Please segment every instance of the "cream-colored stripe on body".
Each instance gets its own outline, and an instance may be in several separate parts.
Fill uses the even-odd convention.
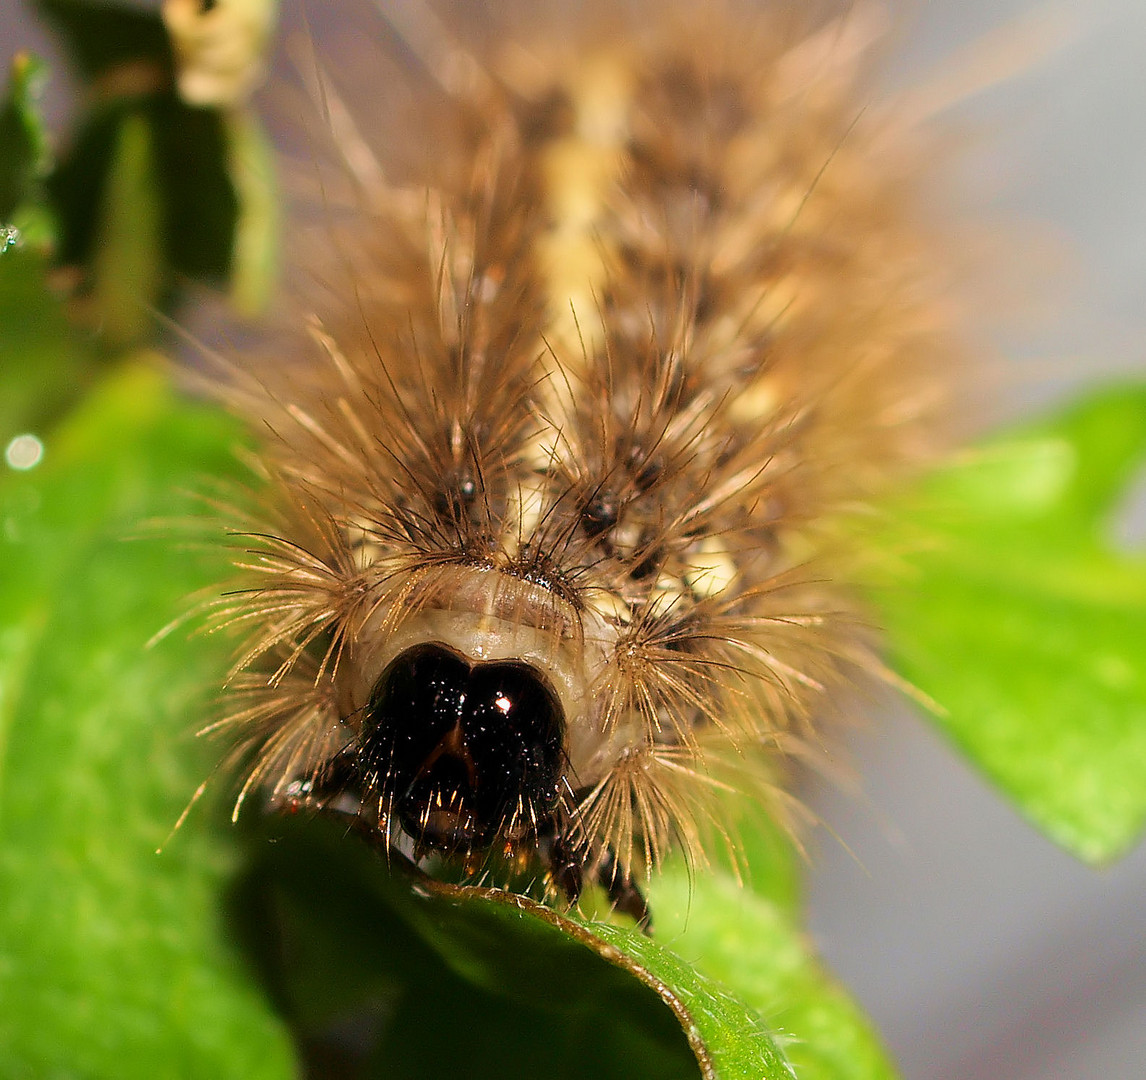
[[[603,343],[604,331],[598,305],[607,272],[608,240],[600,228],[606,203],[623,165],[631,97],[632,72],[620,56],[603,53],[578,66],[568,90],[575,115],[572,132],[554,141],[542,151],[541,162],[551,227],[539,246],[538,263],[547,282],[548,343],[556,357],[547,360],[549,378],[544,393],[546,408],[555,410],[549,418],[560,428],[574,405],[572,386],[586,359]]]

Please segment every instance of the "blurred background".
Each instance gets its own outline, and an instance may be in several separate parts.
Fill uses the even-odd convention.
[[[858,792],[808,780],[806,797],[827,825],[813,838],[808,883],[811,931],[826,960],[869,1011],[910,1080],[1137,1080],[1146,1076],[1146,853],[1142,846],[1118,866],[1100,872],[1083,867],[1024,823],[930,728],[901,705],[887,701],[839,753],[855,773]],[[1140,0],[1071,0],[1052,7],[1038,0],[918,0],[906,13],[888,84],[914,86],[958,50],[1012,25],[1017,56],[1045,29],[1057,27],[1058,49],[1032,58],[1014,78],[969,97],[952,111],[962,131],[975,135],[962,159],[969,202],[1003,222],[1039,223],[1035,234],[1056,252],[1052,270],[1030,290],[1048,298],[997,336],[1006,392],[1000,412],[1015,416],[1048,403],[1083,381],[1146,370],[1146,10]],[[30,48],[52,63],[46,110],[59,131],[73,91],[57,50],[18,0],[3,0],[0,11],[0,53]],[[1141,545],[1146,534],[1146,497],[1131,502],[1112,528],[1122,543]],[[322,18],[322,5],[311,4],[310,19]]]
[[[848,741],[861,789],[860,795],[812,784],[808,798],[838,839],[819,830],[810,866],[810,927],[825,958],[870,1012],[910,1080],[1140,1080],[1146,1072],[1146,853],[1142,845],[1116,867],[1098,871],[1084,867],[1030,827],[922,721],[900,704],[893,704]],[[975,133],[968,156],[969,195],[1001,220],[1046,224],[1062,255],[1045,285],[1048,301],[1000,337],[1007,411],[1030,412],[1083,383],[1146,369],[1146,6],[1135,0],[1050,5],[1028,0],[932,0],[914,6],[894,77],[908,86],[953,52],[1009,25],[1018,26],[1016,41],[1057,21],[1066,32],[1058,49],[1009,81],[988,88],[955,109],[963,128]],[[1122,543],[1140,546],[1146,536],[1146,486],[1141,484],[1111,528]]]

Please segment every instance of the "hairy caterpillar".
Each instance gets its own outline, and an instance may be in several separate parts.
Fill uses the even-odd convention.
[[[223,730],[245,775],[235,812],[256,791],[276,806],[345,813],[383,846],[478,865],[539,866],[550,888],[575,901],[586,880],[601,882],[621,909],[648,918],[637,883],[675,843],[700,860],[716,793],[747,758],[812,739],[826,688],[865,655],[840,553],[824,522],[871,499],[896,475],[931,454],[947,376],[960,362],[938,244],[924,226],[911,124],[869,104],[866,66],[879,22],[865,7],[723,3],[584,13],[576,26],[466,46],[425,7],[390,27],[426,69],[406,144],[377,146],[329,72],[310,79],[336,154],[319,176],[321,214],[305,237],[308,275],[283,352],[228,392],[262,432],[271,494],[263,519],[245,528],[240,584],[215,606],[212,625],[244,628]]]

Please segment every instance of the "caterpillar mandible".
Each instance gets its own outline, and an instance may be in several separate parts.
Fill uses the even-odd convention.
[[[384,847],[476,865],[533,866],[551,891],[575,902],[586,882],[602,883],[619,909],[648,921],[639,883],[674,845],[701,861],[717,794],[755,756],[813,740],[824,696],[867,652],[837,536],[823,524],[866,502],[935,450],[949,378],[963,361],[939,243],[926,223],[914,122],[872,102],[868,62],[881,26],[876,12],[861,6],[681,2],[580,12],[576,23],[472,43],[425,7],[395,6],[388,32],[421,69],[404,145],[380,145],[330,72],[302,61],[334,153],[316,172],[317,209],[299,229],[307,267],[282,350],[227,391],[264,437],[260,457],[271,488],[261,518],[244,528],[237,586],[213,608],[212,625],[244,629],[222,722],[243,780],[235,814],[247,799],[348,815]]]

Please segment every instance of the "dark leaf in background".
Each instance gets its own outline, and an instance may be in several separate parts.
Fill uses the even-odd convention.
[[[171,43],[157,11],[68,0],[43,0],[39,7],[60,31],[67,53],[88,82],[91,103],[65,147],[47,188],[59,223],[57,261],[84,268],[87,277],[79,295],[88,299],[90,324],[108,332],[110,345],[140,338],[151,307],[166,307],[179,283],[191,280],[223,285],[231,272],[240,207],[231,172],[233,149],[226,118],[220,110],[188,106],[176,95]],[[129,221],[141,215],[141,229],[116,232],[121,248],[114,258],[103,258],[109,221]],[[268,166],[248,168],[241,178],[246,195],[256,203],[270,175]],[[246,265],[259,263],[248,236],[243,252]],[[233,155],[236,162],[251,160],[249,153]],[[265,229],[256,235],[260,243],[269,243]],[[141,280],[138,271],[145,262],[151,267]],[[150,206],[156,207],[153,223],[146,220]],[[120,256],[126,243],[131,255],[126,261]],[[136,271],[117,274],[122,265]],[[145,162],[139,159],[146,142]]]
[[[160,204],[159,243],[167,273],[216,282],[225,280],[231,265],[232,240],[238,209],[235,191],[227,170],[227,141],[222,116],[214,110],[193,108],[181,103],[171,89],[96,106],[85,120],[51,180],[50,189],[61,227],[59,257],[62,262],[88,265],[94,260],[100,220],[108,213],[109,180],[123,124],[138,118],[146,124],[153,149],[151,185]]]
[[[173,77],[173,58],[168,37],[158,13],[158,4],[152,9],[126,4],[94,2],[90,0],[35,0],[35,6],[56,29],[79,74],[91,83],[116,70],[129,69],[143,64],[152,66],[156,73],[149,78],[171,81]]]

